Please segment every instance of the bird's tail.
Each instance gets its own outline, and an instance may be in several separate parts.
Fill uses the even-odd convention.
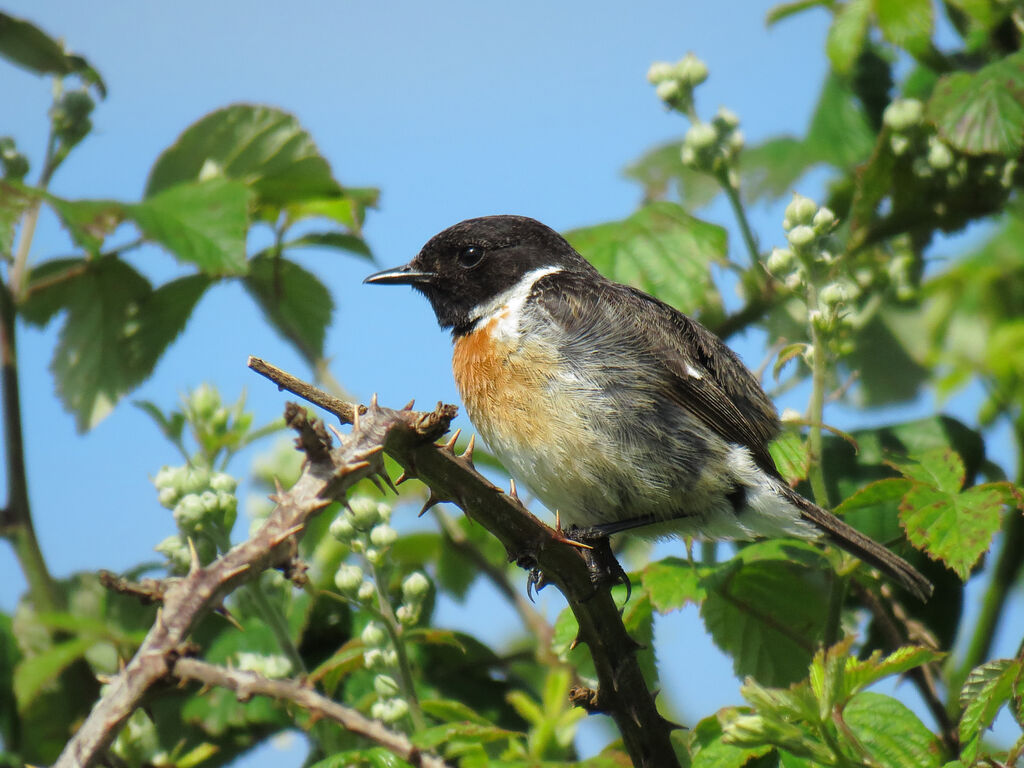
[[[882,571],[923,602],[927,601],[934,589],[932,583],[906,561],[846,523],[837,516],[807,500],[780,480],[776,490],[800,511],[802,517],[823,531],[836,545]]]

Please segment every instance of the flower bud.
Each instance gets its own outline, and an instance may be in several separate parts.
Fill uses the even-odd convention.
[[[931,136],[929,139],[928,163],[934,168],[938,170],[945,170],[951,167],[954,161],[954,157],[951,149],[936,136]]]
[[[675,71],[673,65],[667,62],[659,61],[651,64],[647,73],[647,78],[650,83],[655,85],[671,79],[675,76]]]
[[[684,145],[692,147],[696,152],[705,149],[714,145],[717,139],[717,134],[712,125],[702,122],[698,122],[691,125],[686,134],[684,140]]]
[[[216,472],[210,475],[209,486],[214,491],[230,493],[234,493],[237,487],[237,480],[229,474],[222,472]]]
[[[355,565],[343,564],[339,566],[334,578],[334,582],[340,593],[348,596],[352,596],[356,595],[362,583],[363,577],[363,572],[361,568]]]
[[[370,541],[374,546],[382,549],[388,547],[396,541],[398,537],[397,530],[386,524],[382,523],[373,527],[370,533]]]
[[[767,260],[766,265],[769,271],[773,273],[781,273],[787,270],[793,262],[793,254],[790,249],[772,248]]]
[[[687,54],[684,58],[678,61],[675,66],[676,73],[683,84],[692,88],[704,82],[708,76],[708,69],[705,63],[698,58],[692,52]]]
[[[176,489],[170,487],[160,488],[158,495],[158,500],[161,505],[168,509],[173,509],[176,505],[179,499],[179,495]]]
[[[396,609],[396,616],[400,623],[404,625],[411,625],[415,623],[419,616],[419,610],[418,606],[403,604]]]
[[[364,666],[368,669],[382,669],[387,668],[384,651],[379,648],[370,648],[364,652],[363,656]]]
[[[330,522],[329,531],[330,535],[337,540],[344,543],[350,542],[356,534],[356,530],[349,519],[348,515],[343,511]]]
[[[657,84],[656,89],[656,95],[662,102],[670,103],[676,99],[682,92],[682,88],[677,80],[665,80]]]
[[[737,115],[731,110],[725,107],[720,107],[712,121],[715,126],[726,132],[730,131],[738,127],[740,121]]]
[[[899,133],[905,132],[922,122],[924,111],[922,102],[916,99],[896,99],[886,107],[883,113],[883,123],[892,130]]]
[[[836,221],[836,216],[834,212],[826,206],[822,206],[815,214],[812,220],[813,227],[817,233],[822,234],[826,233],[832,228]]]
[[[361,640],[367,648],[382,648],[386,642],[388,637],[386,631],[377,623],[371,620],[364,628],[361,634]]]
[[[377,674],[374,679],[374,689],[377,694],[382,697],[391,697],[396,695],[400,692],[400,688],[396,680],[388,674]]]
[[[410,574],[402,581],[402,593],[405,600],[412,604],[420,603],[427,595],[430,589],[430,583],[426,576],[422,573],[417,571]]]
[[[166,538],[155,546],[155,550],[167,558],[171,565],[173,570],[178,571],[185,571],[190,567],[191,557],[187,544],[183,541],[180,535],[175,534]]]
[[[190,533],[198,528],[207,516],[207,511],[200,496],[193,494],[187,494],[178,502],[172,513],[177,524],[183,531]]]
[[[221,405],[221,399],[217,390],[208,384],[204,383],[194,390],[192,392],[187,402],[188,407],[199,420],[208,420]]]
[[[906,153],[910,148],[911,142],[907,137],[897,134],[891,136],[889,141],[891,150],[895,156],[900,156]]]
[[[370,498],[364,496],[360,496],[352,499],[349,503],[348,507],[352,522],[355,528],[359,530],[367,530],[378,523],[380,519],[378,508],[378,504]]]
[[[374,598],[377,595],[376,586],[372,580],[364,580],[359,586],[357,593],[357,598],[361,601],[366,602]]]
[[[811,224],[815,215],[818,211],[818,205],[812,200],[799,194],[795,193],[792,200],[788,205],[784,213],[785,218],[789,223],[788,229],[798,226]]]
[[[367,561],[373,565],[379,565],[383,560],[383,552],[377,548],[371,547],[367,547],[364,554]]]
[[[800,225],[791,229],[787,234],[787,238],[790,244],[795,248],[803,248],[810,245],[815,240],[816,234],[810,226]]]

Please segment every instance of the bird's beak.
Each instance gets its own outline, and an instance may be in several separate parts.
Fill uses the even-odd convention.
[[[364,284],[407,284],[412,285],[429,283],[437,276],[433,273],[417,270],[410,263],[402,266],[385,270],[372,274],[364,279]]]

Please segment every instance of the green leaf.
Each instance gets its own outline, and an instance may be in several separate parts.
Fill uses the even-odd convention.
[[[921,339],[925,332],[920,310],[907,310],[889,306],[879,311],[862,327],[856,330],[854,350],[843,361],[844,366],[858,373],[860,379],[855,395],[863,405],[873,407],[906,401],[916,397],[930,375],[930,371],[915,355],[921,352]]]
[[[614,280],[632,285],[656,296],[683,311],[704,307],[706,312],[721,313],[721,299],[711,278],[710,264],[726,259],[727,252],[727,235],[724,229],[692,217],[677,204],[666,202],[657,202],[642,208],[626,219],[567,232],[566,238],[605,275]]]
[[[13,671],[21,658],[17,640],[14,635],[12,618],[8,615],[0,612],[0,739],[4,744],[12,746],[17,743],[17,735],[18,723],[16,699],[13,687]],[[0,765],[2,765],[3,750],[0,750]]]
[[[990,546],[992,538],[999,529],[1001,509],[1008,503],[1018,504],[1015,489],[1009,483],[992,483],[971,488],[961,492],[965,479],[965,470],[961,458],[951,449],[937,449],[915,457],[916,461],[895,463],[902,473],[915,482],[900,502],[900,516],[909,541],[945,563],[966,581],[974,564]]]
[[[333,314],[334,304],[329,292],[317,277],[292,261],[260,253],[250,261],[249,273],[242,282],[263,311],[269,323],[311,363],[322,358],[325,336]]]
[[[379,190],[372,188],[356,188],[347,187],[343,190],[346,197],[311,198],[290,203],[284,207],[289,223],[310,218],[323,218],[335,221],[355,232],[359,232],[364,221],[366,208],[376,207],[379,199]]]
[[[827,163],[845,172],[850,168],[863,162],[870,156],[875,140],[875,133],[869,125],[858,100],[841,78],[831,73],[826,79],[808,129],[805,141],[808,153],[818,161]]]
[[[791,193],[795,185],[804,174],[821,160],[810,151],[804,141],[786,136],[766,140],[761,144],[746,148],[740,156],[740,164],[744,198],[749,201],[774,200]]]
[[[908,51],[915,56],[925,56],[931,46],[931,37],[934,20],[931,0],[873,0],[878,24],[884,37],[891,43]]]
[[[743,768],[752,760],[771,751],[771,746],[767,744],[759,747],[741,747],[726,743],[722,739],[722,727],[717,716],[713,715],[701,721],[695,728],[692,739],[692,748],[694,752],[692,757],[691,768]]]
[[[144,202],[126,208],[147,238],[163,245],[180,260],[192,263],[210,275],[240,275],[246,272],[246,240],[249,223],[250,190],[243,183],[222,179],[212,179],[207,181],[180,184],[148,197]]]
[[[646,200],[650,201],[664,199],[674,186],[682,205],[689,210],[695,210],[708,204],[722,192],[721,183],[711,175],[694,170],[683,164],[681,158],[682,141],[674,141],[656,147],[650,150],[626,168],[624,172],[627,177],[641,183],[644,187]]]
[[[334,179],[328,163],[297,119],[284,111],[264,106],[237,104],[216,111],[202,118],[185,130],[173,145],[162,153],[151,171],[145,194],[148,198],[179,184],[218,175],[247,184],[255,191],[258,204],[275,207],[305,199],[343,197],[342,189]]]
[[[796,429],[787,428],[780,432],[778,436],[769,444],[769,451],[779,472],[787,483],[793,484],[806,478],[808,473],[810,457],[809,448],[807,443]]]
[[[164,350],[183,328],[194,306],[210,282],[205,276],[197,275],[176,280],[154,291],[147,280],[127,264],[111,256],[95,260],[68,259],[45,262],[31,272],[29,299],[19,308],[28,322],[44,324],[62,310],[67,313],[51,366],[57,381],[58,392],[66,408],[75,414],[78,428],[83,431],[90,429],[106,416],[121,397],[140,383],[149,375]]]
[[[927,116],[936,126],[943,139],[956,149],[968,154],[997,154],[1007,157],[1017,157],[1024,145],[1024,52],[1018,52],[991,64],[972,74],[959,72],[944,76],[937,85],[927,105]]]
[[[284,250],[301,247],[325,247],[348,251],[372,261],[372,255],[368,246],[362,238],[351,234],[333,231],[329,232],[307,233],[297,238],[286,242],[282,246]]]
[[[840,5],[836,11],[827,35],[826,52],[834,71],[838,74],[845,76],[852,72],[867,39],[870,19],[872,0],[851,0]]]
[[[54,682],[65,669],[82,656],[97,640],[92,637],[76,637],[64,642],[56,644],[35,655],[24,657],[14,670],[13,687],[19,710],[26,709],[45,687]]]
[[[657,611],[663,614],[682,608],[688,603],[699,604],[704,600],[706,593],[701,583],[702,579],[708,574],[709,570],[690,561],[672,557],[650,564],[644,569],[642,582],[644,590],[648,593],[652,604]]]
[[[883,658],[881,651],[876,650],[866,659],[859,659],[849,655],[845,660],[845,673],[844,688],[840,695],[844,698],[850,696],[889,676],[900,675],[912,669],[944,658],[945,654],[930,648],[919,646],[904,646]]]
[[[985,663],[970,672],[960,693],[959,701],[963,711],[959,726],[960,739],[963,750],[962,757],[971,765],[977,756],[983,733],[993,722],[1001,708],[1009,701],[1013,693],[1015,682],[1022,673],[1021,661],[1014,659],[1001,659]]]
[[[63,45],[29,22],[0,12],[0,55],[17,65],[41,75],[51,74],[63,77],[72,74],[77,74],[86,82],[95,86],[100,95],[106,97],[106,88],[102,79],[85,58],[65,51]]]
[[[30,206],[32,202],[32,196],[16,185],[0,180],[0,259],[9,259],[12,255],[15,232],[22,215]]]
[[[475,723],[481,725],[492,725],[492,723],[471,708],[459,701],[447,699],[428,699],[419,701],[423,712],[430,717],[441,722],[452,722],[461,721]]]
[[[898,504],[912,486],[912,482],[904,478],[885,478],[871,483],[858,490],[851,496],[845,499],[834,511],[840,518],[854,511],[873,508],[882,505]]]
[[[772,8],[767,12],[765,23],[769,27],[782,20],[790,16],[795,15],[813,7],[824,6],[828,5],[827,0],[795,0],[791,2],[782,3]]]
[[[484,725],[473,722],[447,723],[442,725],[426,728],[413,734],[411,739],[414,745],[421,749],[432,749],[441,745],[448,744],[454,740],[465,741],[482,744],[498,740],[502,740],[517,736],[515,732],[504,729],[494,725]]]
[[[853,697],[843,710],[843,718],[857,742],[864,747],[881,768],[939,768],[942,748],[937,739],[925,725],[902,703],[888,696],[870,692],[862,692]]]
[[[817,554],[819,567],[809,567],[802,562],[789,559],[768,559],[743,562],[742,557],[725,564],[705,581],[707,596],[701,608],[701,614],[715,644],[733,657],[736,674],[741,677],[749,675],[767,685],[787,685],[804,677],[816,649],[821,642],[827,611],[829,591],[824,575],[827,565],[822,556]],[[804,552],[803,557],[814,556]]]
[[[152,418],[162,433],[168,440],[176,445],[180,443],[185,423],[185,416],[180,412],[174,411],[167,415],[154,403],[150,401],[135,401],[133,404]]]

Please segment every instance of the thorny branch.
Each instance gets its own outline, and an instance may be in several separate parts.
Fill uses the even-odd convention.
[[[314,719],[333,720],[351,732],[364,737],[384,747],[416,768],[445,768],[448,764],[435,756],[421,752],[405,735],[391,730],[378,721],[369,719],[356,710],[342,705],[294,680],[274,680],[250,671],[233,670],[191,658],[180,658],[173,664],[172,675],[184,681],[197,681],[206,686],[218,686],[233,690],[240,701],[246,701],[254,695],[268,696],[277,700],[291,702],[299,706]]]
[[[291,403],[286,409],[286,422],[300,434],[297,443],[306,449],[307,461],[299,479],[292,488],[273,497],[277,506],[257,533],[203,568],[195,554],[187,576],[166,580],[159,594],[163,602],[154,624],[130,663],[110,681],[109,693],[102,697],[55,763],[55,768],[88,768],[96,763],[130,714],[139,707],[146,693],[170,674],[187,645],[189,634],[202,616],[220,608],[226,595],[269,568],[287,566],[294,558],[298,538],[308,521],[334,499],[342,497],[356,481],[384,471],[380,448],[391,433],[404,432],[407,443],[413,445],[434,440],[446,431],[456,409],[440,406],[433,412],[396,411],[374,407],[338,448],[332,448],[321,424],[308,420],[303,409]]]
[[[432,490],[427,506],[450,500],[502,542],[510,559],[525,565],[537,565],[550,583],[554,583],[566,598],[579,624],[578,642],[588,645],[599,680],[599,690],[576,699],[588,702],[588,711],[608,713],[615,721],[635,767],[680,765],[669,737],[675,726],[658,713],[654,699],[643,677],[636,653],[638,646],[625,630],[620,612],[607,589],[595,589],[580,550],[566,543],[563,537],[532,515],[516,496],[506,494],[474,469],[471,453],[455,455],[453,441],[441,446],[419,441],[411,431],[390,430],[382,442],[385,451],[402,466],[406,477],[417,477]],[[311,387],[260,360],[250,359],[250,366],[280,386],[304,397]],[[346,403],[333,414],[351,418],[354,407]],[[360,414],[353,431],[358,431],[368,419]]]

